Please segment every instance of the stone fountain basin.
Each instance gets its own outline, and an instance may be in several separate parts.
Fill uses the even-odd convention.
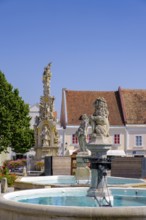
[[[19,197],[27,197],[27,195],[33,195],[37,196],[38,193],[44,193],[50,196],[53,190],[57,193],[62,193],[66,191],[66,190],[70,190],[74,195],[74,190],[81,190],[81,188],[56,188],[54,189],[41,189],[27,190],[17,191],[5,194],[0,194],[0,220],[5,220],[3,219],[12,220],[47,220],[51,219],[52,220],[64,220],[71,219],[69,220],[88,219],[112,220],[114,219],[121,220],[126,219],[133,220],[137,220],[146,219],[146,206],[132,207],[133,206],[127,207],[87,207],[67,206],[69,207],[63,206],[53,206],[33,204],[22,203],[17,201]],[[84,190],[86,188],[82,188]]]
[[[90,180],[89,179],[85,180],[76,180],[75,176],[71,175],[57,175],[55,176],[41,176],[29,177],[31,176],[24,177],[20,177],[15,181],[14,188],[16,190],[33,189],[42,188],[46,188],[65,187],[77,187],[81,186],[86,187],[84,186],[89,186],[90,182]],[[146,183],[144,180],[140,179],[127,178],[111,177],[107,177],[108,179],[108,185],[111,186],[130,187],[146,187]]]
[[[54,176],[42,176],[28,177],[18,177],[15,182],[14,185],[14,189],[17,190],[32,189],[43,188],[47,188],[64,187],[69,187],[86,186],[84,185],[89,186],[89,184],[90,180],[76,180],[75,176],[71,175],[58,175]]]

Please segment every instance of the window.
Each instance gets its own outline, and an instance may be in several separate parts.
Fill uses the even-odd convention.
[[[115,134],[114,137],[114,144],[120,144],[120,134]]]
[[[142,136],[136,136],[136,146],[142,146]]]
[[[78,139],[76,135],[74,133],[72,136],[72,142],[73,144],[77,144],[78,143]]]

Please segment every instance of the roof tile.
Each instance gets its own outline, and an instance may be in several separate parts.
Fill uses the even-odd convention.
[[[146,124],[146,90],[140,90],[132,89],[134,90],[125,89],[121,89],[121,93],[123,100],[124,109],[126,118],[126,123],[129,124]]]
[[[79,117],[83,114],[91,115],[94,113],[94,109],[93,104],[96,99],[100,97],[104,97],[107,102],[109,113],[109,121],[110,125],[119,125],[119,126],[124,124],[122,115],[122,111],[119,96],[118,91],[78,91],[66,90],[66,99],[67,111],[68,121],[68,125],[78,125],[80,124]]]

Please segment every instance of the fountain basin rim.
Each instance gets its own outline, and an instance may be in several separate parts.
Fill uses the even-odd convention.
[[[21,213],[30,214],[33,212],[33,214],[37,216],[36,217],[45,215],[62,216],[66,217],[75,216],[86,217],[90,219],[91,215],[93,217],[101,216],[105,217],[109,216],[109,218],[112,214],[112,217],[116,216],[125,217],[129,216],[134,217],[138,216],[137,220],[138,218],[139,220],[141,215],[146,217],[146,207],[144,206],[136,207],[136,208],[132,206],[130,207],[85,207],[78,207],[74,206],[70,207],[60,206],[51,206],[32,204],[27,204],[9,200],[5,199],[6,196],[0,195],[0,209]]]
[[[100,147],[103,149],[109,149],[109,147],[113,146],[110,144],[99,144],[92,142],[87,144],[87,148],[90,147],[95,147],[93,148],[97,147],[95,148],[100,149]]]
[[[60,194],[62,196],[68,196],[72,195],[76,196],[80,195],[81,196],[86,196],[88,191],[89,187],[77,187],[73,188],[72,187],[68,187],[64,188],[52,188],[34,189],[25,190],[10,192],[5,194],[1,194],[0,197],[7,201],[10,201],[22,204],[18,201],[21,199],[30,198],[47,197],[46,194],[49,197],[55,196]],[[139,193],[144,190],[145,192],[146,190],[145,188],[134,188],[130,187],[126,188],[120,187],[109,187],[109,189],[114,190],[121,190],[128,191],[126,190],[135,191]],[[27,206],[28,205],[32,205],[37,206],[37,204],[26,203]],[[96,209],[100,207],[98,207],[91,207]],[[77,206],[70,206],[72,207],[79,207]],[[86,208],[92,208],[87,206],[86,206]],[[53,205],[47,205],[50,206],[55,206]],[[59,207],[64,207],[62,206],[56,206]],[[127,206],[123,206],[120,208],[125,207]],[[133,196],[132,194],[128,196]],[[68,206],[69,209],[71,207],[69,206]],[[146,198],[146,194],[144,197]],[[115,208],[117,207],[113,207],[111,208]],[[26,204],[25,203],[21,203],[24,204]],[[40,205],[43,206],[45,205]],[[132,207],[131,205],[130,207]],[[137,205],[136,207],[138,207]],[[82,208],[81,206],[80,208]],[[84,207],[83,208],[84,210]]]
[[[23,191],[18,191],[0,195],[0,219],[8,219],[6,220],[18,219],[25,220],[31,218],[29,219],[36,220],[44,220],[49,219],[53,220],[60,219],[66,219],[70,217],[71,217],[72,220],[78,220],[82,218],[84,218],[90,220],[94,218],[99,218],[102,220],[104,220],[108,218],[110,220],[117,218],[120,220],[126,218],[129,220],[135,219],[138,220],[146,219],[146,208],[145,206],[133,207],[134,206],[128,207],[103,207],[86,207],[68,206],[67,208],[64,206],[51,206],[43,205],[31,204],[27,204],[10,200],[10,196],[16,195],[22,193],[28,194],[31,191],[35,191],[37,190],[21,190]],[[38,189],[37,191],[44,190],[50,190],[48,189]]]
[[[32,189],[45,188],[64,187],[89,187],[90,182],[89,178],[88,180],[77,180],[73,177],[75,176],[61,175],[63,176],[47,176],[29,177],[18,177],[15,182],[14,186],[15,190],[25,190]],[[137,180],[138,179],[131,178],[133,179],[129,178],[109,177],[110,178],[112,182],[107,184],[110,187],[132,187],[142,187],[142,188],[146,187],[146,181],[142,180],[144,179],[139,179],[138,183]],[[50,179],[54,181],[55,180],[61,178],[65,179],[71,178],[72,181],[74,181],[74,183],[60,184],[61,183],[50,182]],[[116,180],[121,179],[122,181],[122,183],[114,184],[113,180],[114,181],[118,181]],[[127,182],[123,182],[124,179],[128,179],[129,181]],[[134,179],[137,182],[133,182]],[[45,182],[42,181],[45,180]]]

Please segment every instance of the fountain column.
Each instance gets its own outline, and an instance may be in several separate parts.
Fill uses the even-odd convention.
[[[87,193],[87,196],[95,197],[98,196],[105,196],[106,192],[105,191],[105,181],[106,169],[109,169],[111,164],[106,157],[106,153],[111,147],[111,145],[109,144],[91,144],[87,144],[88,149],[91,151],[91,156],[88,157],[89,162],[90,160],[91,178],[91,184],[89,189]]]
[[[109,112],[107,106],[107,104],[104,98],[99,98],[94,101],[95,112],[89,117],[89,121],[92,128],[91,139],[90,143],[87,144],[87,148],[91,151],[91,156],[89,157],[88,158],[91,164],[91,185],[87,193],[87,196],[91,196],[96,198],[100,206],[105,205],[111,205],[110,203],[111,197],[109,194],[108,188],[105,184],[106,169],[110,167],[110,163],[107,158],[106,155],[107,151],[111,148],[111,139],[109,133],[109,119],[108,121]]]

